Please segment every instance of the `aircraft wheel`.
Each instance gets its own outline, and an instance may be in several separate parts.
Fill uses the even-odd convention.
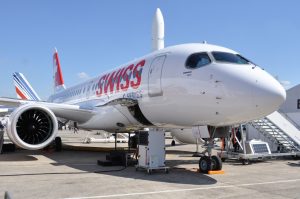
[[[211,170],[212,163],[211,165],[211,159],[207,156],[202,156],[199,161],[199,168],[200,172],[205,173],[209,173],[207,172]]]
[[[212,156],[211,158],[212,170],[221,170],[222,168],[222,161],[220,157],[218,156]]]
[[[55,151],[59,151],[58,152],[62,150],[62,142],[61,137],[56,137],[55,140]]]
[[[242,164],[245,165],[249,165],[250,164],[250,160],[248,159],[242,159]]]
[[[176,145],[175,140],[172,140],[171,145],[171,146],[175,146]]]

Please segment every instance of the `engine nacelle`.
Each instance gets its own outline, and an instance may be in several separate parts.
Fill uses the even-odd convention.
[[[7,134],[13,143],[22,148],[30,150],[36,150],[41,149],[45,147],[51,143],[55,138],[57,134],[58,130],[58,123],[56,117],[51,110],[44,106],[29,104],[21,106],[14,110],[10,116],[8,121],[6,131],[7,129]]]
[[[195,144],[197,143],[196,139],[197,139],[192,132],[192,129],[170,129],[171,134],[176,141],[183,144]],[[198,139],[198,143],[200,144],[204,144],[204,140],[202,139]]]

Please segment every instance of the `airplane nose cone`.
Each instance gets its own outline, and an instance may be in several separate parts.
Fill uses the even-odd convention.
[[[265,74],[259,76],[256,80],[256,85],[254,90],[253,91],[254,102],[257,109],[258,110],[262,112],[262,114],[266,115],[275,111],[278,110],[282,103],[285,101],[286,97],[286,92],[282,85],[274,78],[270,75],[264,71],[260,71]]]

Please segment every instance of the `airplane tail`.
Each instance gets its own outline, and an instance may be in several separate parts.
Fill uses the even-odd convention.
[[[53,57],[53,72],[54,88],[54,93],[58,92],[65,89],[67,87],[65,87],[62,73],[59,60],[58,53],[56,49],[55,50]]]
[[[15,86],[17,97],[20,99],[28,100],[41,101],[40,97],[37,94],[25,77],[22,73],[15,72],[14,74],[13,72],[13,81]]]

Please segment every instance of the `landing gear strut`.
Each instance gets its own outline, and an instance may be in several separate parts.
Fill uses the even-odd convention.
[[[201,157],[199,161],[199,168],[200,172],[204,173],[208,173],[208,171],[217,170],[221,170],[222,168],[222,163],[221,159],[217,156],[212,155],[212,150],[214,147],[214,139],[213,139],[216,129],[217,128],[213,128],[213,133],[212,131],[211,137],[207,142],[206,150],[202,153],[205,155]]]

